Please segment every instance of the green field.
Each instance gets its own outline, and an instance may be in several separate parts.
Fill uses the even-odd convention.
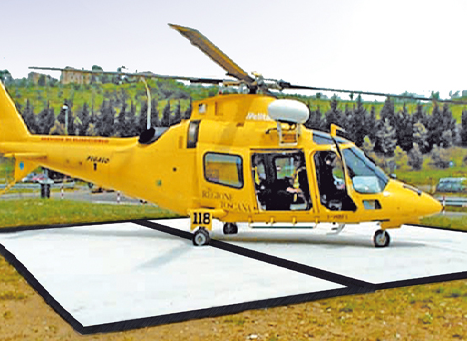
[[[467,166],[463,161],[466,156],[467,158],[467,149],[460,147],[454,147],[447,149],[449,156],[449,160],[453,161],[454,166],[449,168],[443,169],[438,168],[430,164],[430,158],[428,154],[424,156],[424,160],[422,170],[416,171],[408,169],[410,167],[405,167],[405,169],[396,169],[395,173],[397,177],[397,179],[415,186],[432,186],[431,192],[432,191],[441,178],[450,177],[467,177]]]
[[[90,203],[65,200],[43,199],[23,199],[19,200],[0,200],[0,226],[4,227],[59,224],[114,221],[142,219],[150,219],[176,217],[176,215],[169,211],[161,209],[152,205],[120,205],[104,204],[98,205]]]

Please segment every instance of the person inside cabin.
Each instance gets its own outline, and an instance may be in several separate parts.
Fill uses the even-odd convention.
[[[317,158],[320,159],[318,172],[319,178],[318,185],[323,203],[329,202],[336,197],[338,191],[335,183],[336,179],[334,177],[334,169],[336,166],[336,161],[337,155],[333,152],[320,152],[319,155],[321,157]]]
[[[305,164],[302,155],[297,154],[293,156],[292,162],[293,164],[292,175],[283,177],[283,174],[279,175],[282,168],[280,165],[276,165],[277,171],[277,179],[274,183],[273,191],[274,195],[274,202],[269,203],[268,209],[276,210],[309,209],[310,198],[307,174]],[[302,207],[297,208],[296,204],[302,205]]]
[[[266,182],[266,175],[264,161],[259,154],[255,154],[252,158],[252,174],[254,182],[255,189],[255,193],[257,197],[258,203],[263,207],[265,203],[265,196],[268,195],[265,184]]]
[[[304,202],[307,210],[309,208],[310,198],[308,179],[305,164],[302,155],[294,155],[294,169],[295,169],[292,180],[292,187],[294,195],[294,202],[297,203]]]
[[[258,191],[260,188],[262,180],[263,181],[266,179],[264,163],[259,154],[254,154],[252,160],[252,169],[253,177],[255,185],[255,189]]]

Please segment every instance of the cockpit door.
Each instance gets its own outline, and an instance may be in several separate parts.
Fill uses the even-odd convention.
[[[356,207],[352,199],[349,195],[347,189],[347,184],[345,170],[345,164],[333,147],[331,150],[316,151],[313,155],[313,160],[315,165],[317,188],[319,193],[318,200],[321,206],[333,211],[355,211]]]

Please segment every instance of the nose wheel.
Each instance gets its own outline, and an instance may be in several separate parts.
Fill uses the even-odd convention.
[[[197,246],[201,246],[208,245],[210,241],[210,237],[209,233],[204,227],[200,227],[197,231],[194,232],[192,239],[193,245]]]
[[[375,232],[374,239],[373,237],[375,247],[379,248],[388,246],[390,242],[390,237],[388,232],[384,230],[378,230]]]

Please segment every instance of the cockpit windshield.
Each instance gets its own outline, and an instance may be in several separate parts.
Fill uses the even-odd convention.
[[[369,160],[361,150],[355,147],[347,148],[342,150],[343,155],[349,175],[352,180],[353,186],[356,192],[360,193],[369,194],[379,193],[383,191],[389,179],[379,167]]]

